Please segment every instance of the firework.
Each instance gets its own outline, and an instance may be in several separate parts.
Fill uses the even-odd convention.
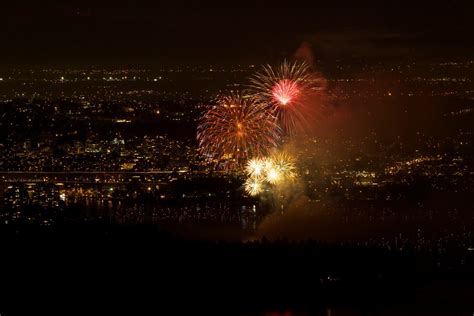
[[[262,192],[265,187],[275,187],[277,188],[282,185],[293,181],[296,176],[296,169],[294,159],[285,153],[276,153],[271,156],[264,158],[255,158],[248,161],[246,168],[248,178],[247,179],[245,185],[245,189],[247,193],[253,196],[257,195]]]
[[[275,83],[272,89],[272,95],[273,101],[281,107],[289,105],[297,99],[300,93],[300,89],[298,84],[294,81],[288,80],[289,79],[284,79]]]
[[[259,158],[255,158],[250,160],[249,160],[246,167],[247,174],[250,176],[254,176],[257,177],[261,176],[265,169],[265,160]]]
[[[310,111],[306,102],[309,96],[314,92],[321,89],[320,81],[315,78],[308,64],[304,62],[290,62],[284,61],[280,66],[275,69],[268,65],[263,67],[262,70],[250,79],[251,85],[249,90],[250,94],[262,102],[268,105],[272,112],[279,120],[285,131],[290,134],[294,134],[296,130],[305,125]]]
[[[282,176],[278,169],[274,168],[271,168],[267,170],[265,179],[270,183],[273,184],[275,184],[282,180]]]
[[[276,184],[293,180],[296,175],[296,169],[295,164],[293,158],[285,153],[277,153],[268,159],[267,167],[265,170],[265,177],[268,182],[272,184]]]
[[[255,196],[259,194],[263,191],[263,183],[261,179],[256,177],[250,177],[252,178],[248,178],[245,183],[245,189],[248,194],[252,196]]]
[[[244,98],[238,94],[232,94],[232,95],[224,97],[219,100],[218,104],[209,109],[204,115],[199,124],[197,137],[201,153],[210,158],[215,159],[220,159],[231,158],[239,162],[249,157],[265,155],[272,148],[276,146],[280,133],[275,117],[263,105],[252,98]]]

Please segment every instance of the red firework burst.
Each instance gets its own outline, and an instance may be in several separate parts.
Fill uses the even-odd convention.
[[[290,135],[294,134],[298,131],[304,131],[309,125],[314,115],[315,110],[313,106],[314,102],[309,101],[315,94],[323,89],[321,85],[322,81],[312,71],[310,66],[304,62],[297,61],[293,62],[284,61],[280,66],[274,68],[268,65],[264,67],[252,77],[250,78],[251,84],[249,92],[253,97],[269,107],[271,111],[278,119],[285,132]]]
[[[277,82],[274,86],[272,90],[273,99],[277,104],[281,106],[285,106],[289,104],[296,99],[297,99],[300,93],[300,90],[297,83],[288,79],[284,79]]]

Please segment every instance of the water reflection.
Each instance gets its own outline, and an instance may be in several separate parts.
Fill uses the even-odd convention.
[[[255,231],[262,216],[258,213],[256,205],[244,205],[236,206],[221,202],[206,201],[181,203],[176,201],[160,202],[152,200],[148,201],[132,200],[134,199],[126,200],[78,196],[77,195],[65,199],[65,204],[67,208],[75,208],[80,209],[82,214],[76,214],[87,220],[104,220],[121,224],[163,224],[167,223],[182,224],[209,224],[230,225],[243,231]]]

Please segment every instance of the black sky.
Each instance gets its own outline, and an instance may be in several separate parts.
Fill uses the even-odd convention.
[[[371,1],[367,2],[353,1],[223,1],[99,1],[18,1],[14,3],[0,5],[0,33],[1,43],[0,56],[2,65],[61,64],[74,65],[95,64],[181,64],[259,62],[291,56],[302,42],[308,42],[313,47],[316,57],[329,59],[342,58],[386,59],[391,58],[410,58],[414,59],[438,57],[469,58],[474,52],[472,9],[468,1],[444,1],[438,4],[433,1]]]

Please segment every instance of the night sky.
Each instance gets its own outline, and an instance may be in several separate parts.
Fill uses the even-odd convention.
[[[112,65],[230,63],[265,62],[291,56],[303,42],[312,47],[317,58],[328,59],[379,59],[408,58],[413,59],[437,57],[468,58],[474,54],[472,11],[468,1],[445,1],[439,4],[426,1],[366,1],[356,7],[340,1],[251,1],[98,1],[20,1],[0,4],[1,65],[32,65],[36,64],[67,65]]]

